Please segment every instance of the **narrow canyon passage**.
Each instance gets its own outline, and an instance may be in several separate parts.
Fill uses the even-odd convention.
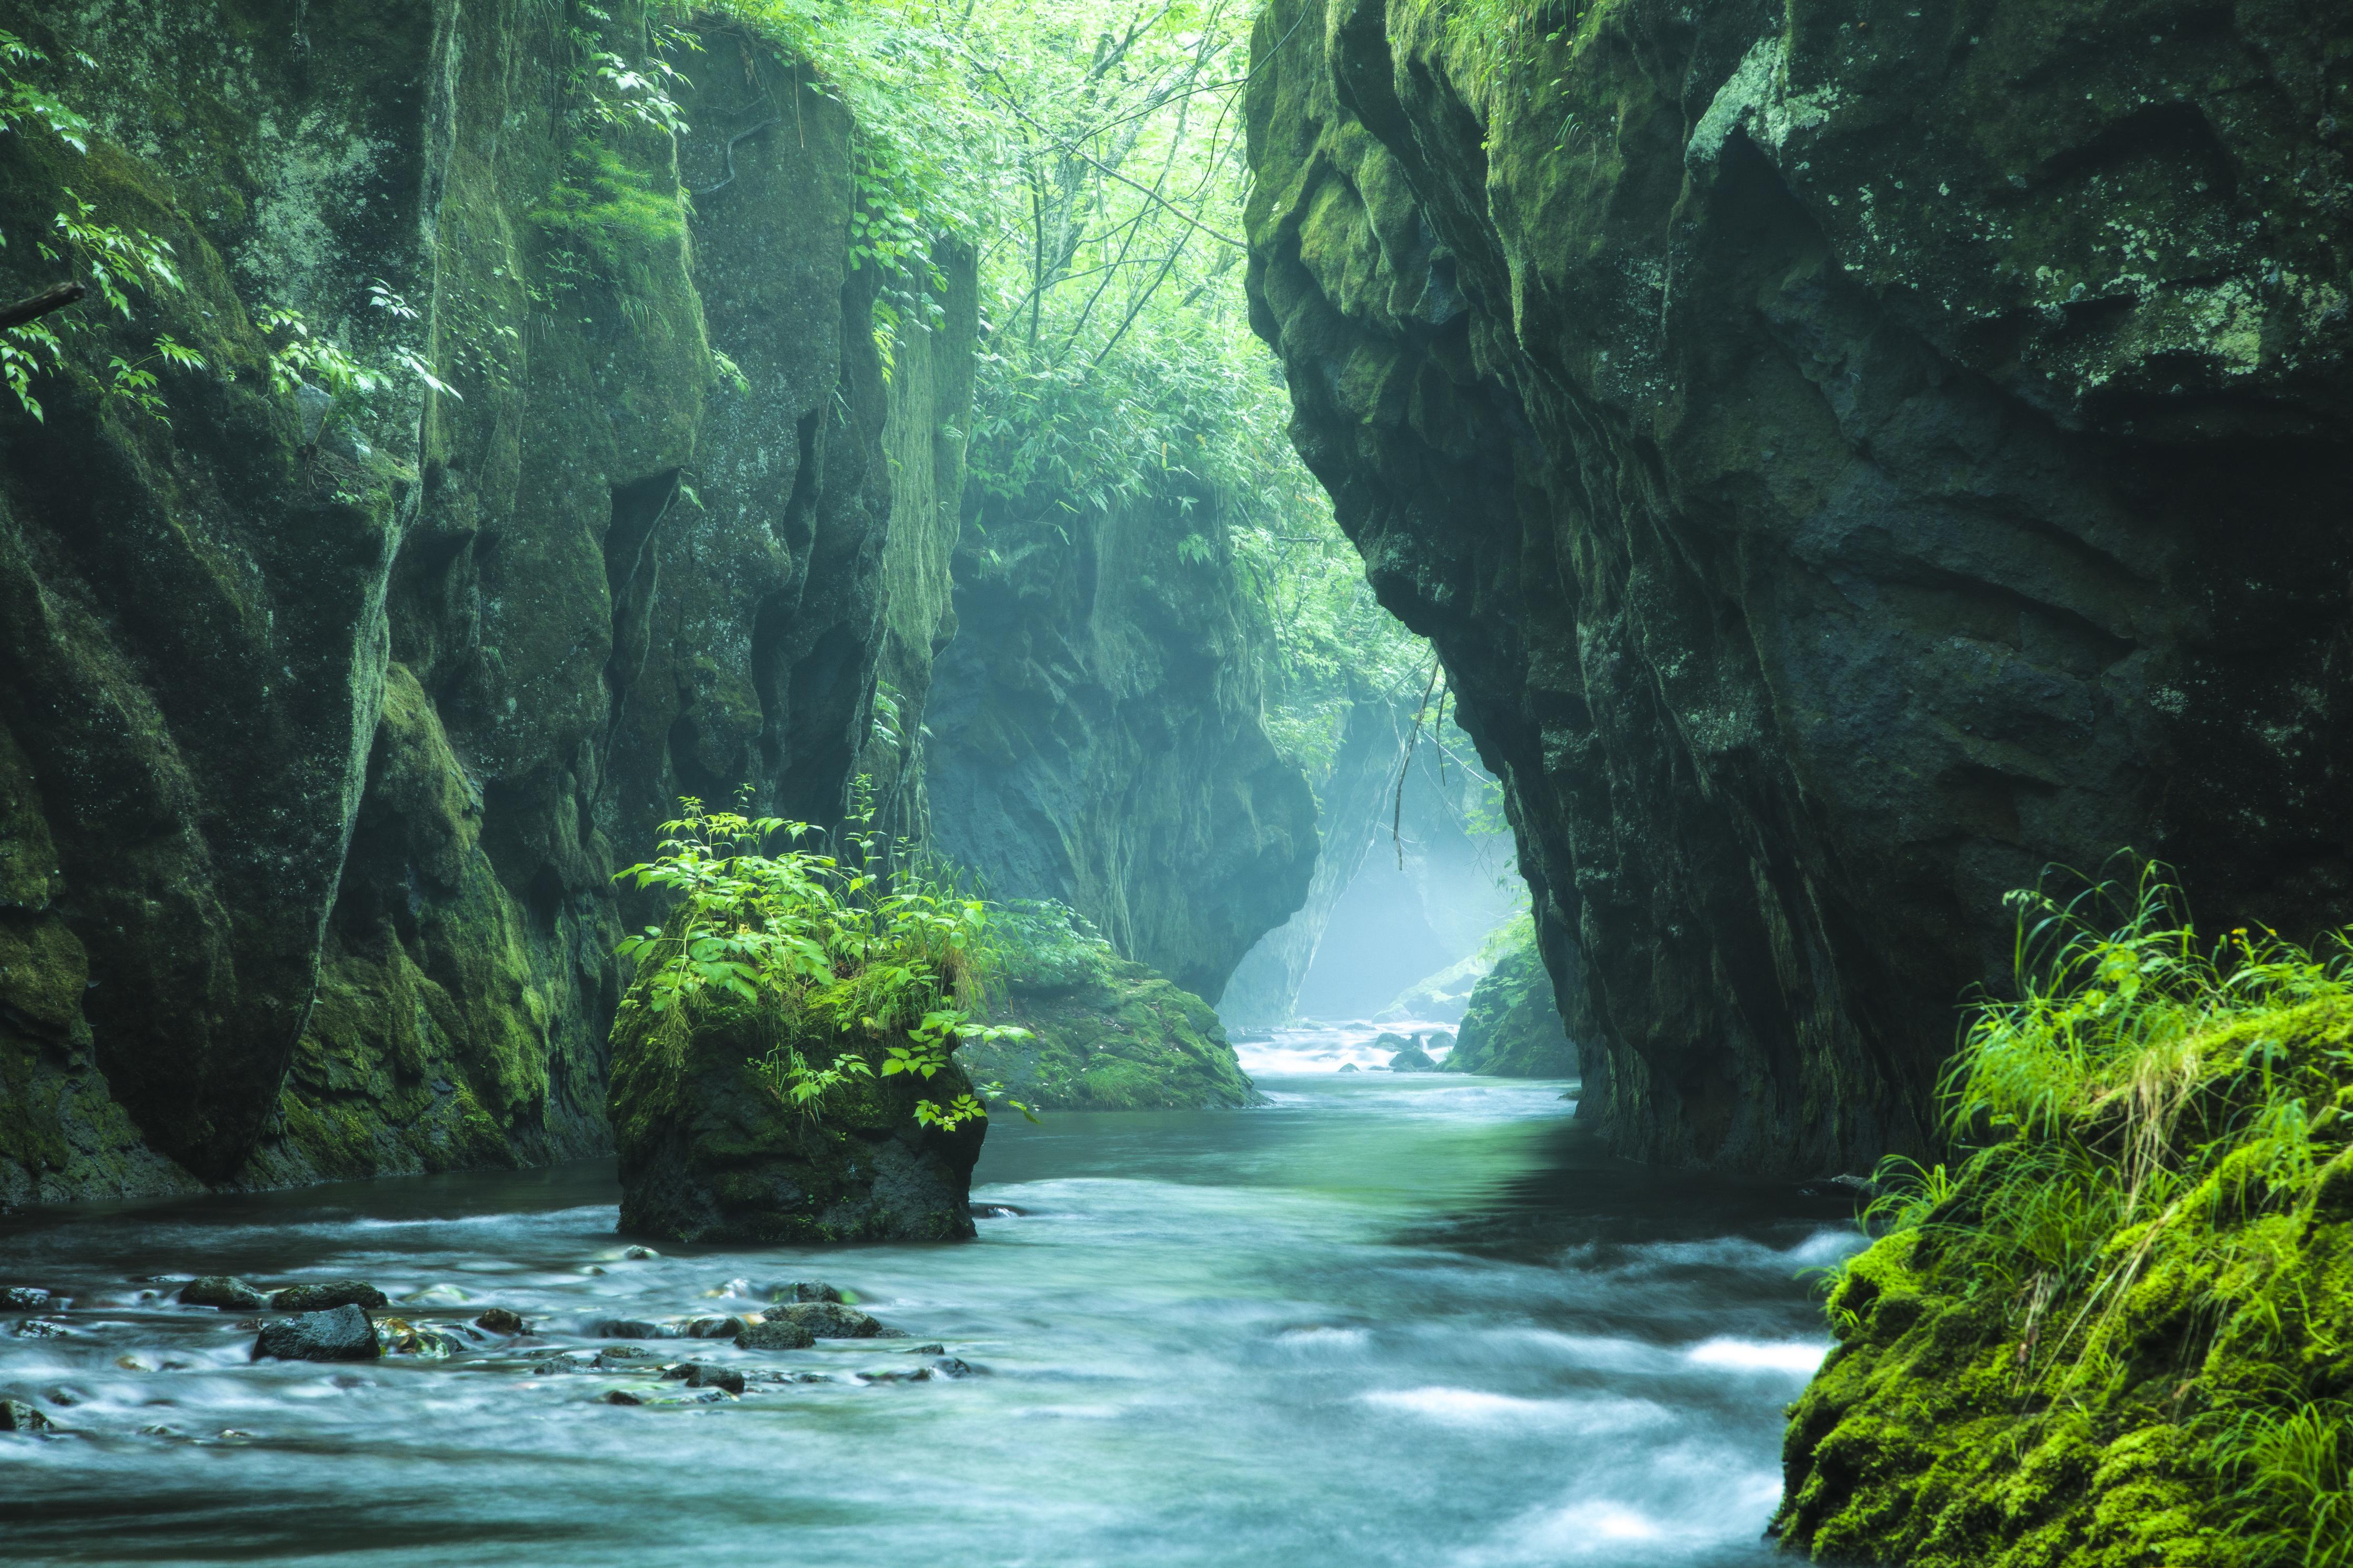
[[[1333,1070],[1371,1058],[1366,1032],[1286,1030],[1242,1053],[1270,1105],[1253,1112],[1071,1113],[994,1129],[976,1178],[976,1244],[813,1250],[671,1247],[633,1260],[615,1237],[611,1166],[438,1177],[16,1218],[0,1238],[10,1259],[76,1298],[65,1338],[0,1338],[0,1384],[41,1391],[85,1438],[9,1454],[9,1552],[41,1563],[476,1563],[505,1555],[572,1563],[807,1562],[876,1564],[1725,1564],[1767,1561],[1781,1415],[1828,1342],[1797,1272],[1837,1259],[1852,1244],[1841,1206],[1612,1162],[1573,1121],[1562,1082]],[[374,1280],[409,1323],[449,1331],[455,1353],[343,1366],[251,1361],[237,1314],[173,1305],[143,1276],[170,1272]],[[820,1275],[913,1340],[833,1340],[783,1354],[696,1340],[599,1338],[612,1321],[663,1328]],[[752,1374],[744,1398],[645,1410],[589,1403],[605,1387],[678,1393],[654,1368],[691,1359]],[[533,1335],[483,1343],[461,1327],[494,1303],[522,1314]],[[649,1352],[570,1375],[534,1375],[535,1365],[617,1348]],[[881,1381],[952,1357],[971,1374]]]

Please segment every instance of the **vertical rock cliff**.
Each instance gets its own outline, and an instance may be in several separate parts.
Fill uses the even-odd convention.
[[[1849,5],[1610,0],[1574,11],[1486,0],[1275,0],[1260,23],[1250,110],[1254,319],[1287,365],[1301,451],[1330,489],[1382,601],[1440,647],[1484,760],[1504,779],[1593,1111],[1629,1153],[1789,1171],[1848,1165],[1928,1142],[1929,1091],[1965,986],[2000,982],[2011,952],[2003,894],[2058,861],[2093,871],[2125,845],[2175,860],[2210,923],[2260,914],[2298,935],[2353,914],[2347,787],[2353,542],[2342,524],[2353,465],[2347,79],[2353,29],[2342,6],[1922,0]]]
[[[878,669],[898,690],[902,730],[917,733],[931,649],[943,628],[975,306],[971,256],[942,253],[943,319],[881,355],[870,314],[877,277],[848,267],[853,126],[801,66],[718,24],[702,26],[681,139],[593,109],[587,52],[643,50],[640,10],[493,2],[328,8],[285,0],[8,6],[101,134],[86,158],[43,136],[0,137],[0,222],[12,237],[46,229],[69,190],[174,246],[187,289],[140,297],[132,321],[100,323],[106,348],[135,359],[160,331],[202,351],[206,369],[163,372],[168,427],[79,372],[40,383],[47,423],[0,409],[0,1201],[558,1159],[606,1148],[606,1036],[616,995],[614,864],[643,855],[676,795],[724,797],[747,782],[768,811],[829,821],[868,743]],[[387,391],[366,404],[273,387],[269,309],[292,309],[387,374]],[[52,280],[29,242],[0,251],[0,290],[12,298]]]
[[[935,847],[979,873],[997,897],[1058,900],[1090,919],[1120,952],[1213,1003],[1251,944],[1302,904],[1315,860],[1316,805],[1303,773],[1278,753],[1262,723],[1262,638],[1224,554],[1191,560],[1177,546],[1196,526],[1176,500],[1141,500],[1111,507],[1063,507],[1048,496],[1021,503],[985,502],[969,517],[954,558],[955,641],[942,653],[932,700],[928,782]]]

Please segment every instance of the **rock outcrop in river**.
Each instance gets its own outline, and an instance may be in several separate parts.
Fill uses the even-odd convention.
[[[2348,395],[2347,13],[2317,3],[2256,8],[1919,0],[1850,6],[1611,0],[1582,9],[1410,0],[1274,0],[1260,21],[1250,107],[1251,279],[1258,326],[1287,364],[1301,451],[1330,489],[1383,602],[1439,646],[1485,763],[1504,779],[1594,1111],[1623,1152],[1657,1158],[1816,1173],[1930,1142],[1930,1092],[1965,986],[2004,979],[2011,950],[2003,895],[2055,860],[2094,869],[2123,845],[2174,860],[2210,921],[2261,913],[2297,936],[2353,913],[2348,793],[2353,405]]]
[[[1556,1006],[1552,982],[1544,966],[1532,925],[1514,929],[1494,965],[1474,986],[1454,1047],[1442,1062],[1443,1070],[1522,1078],[1568,1078],[1578,1072],[1578,1053]]]
[[[91,317],[103,343],[137,361],[167,331],[207,363],[161,371],[168,427],[81,374],[39,382],[47,423],[0,412],[0,1202],[551,1160],[607,1148],[604,1041],[617,996],[612,844],[638,848],[681,794],[723,799],[748,780],[767,811],[821,821],[839,816],[885,666],[910,735],[944,611],[976,300],[970,255],[943,251],[939,325],[902,335],[887,382],[869,317],[877,275],[849,268],[853,126],[803,68],[715,26],[681,100],[684,141],[596,110],[584,44],[527,5],[345,7],[206,4],[16,6],[9,24],[71,71],[62,84],[100,132],[86,158],[43,133],[0,137],[0,222],[13,237],[48,232],[69,189],[174,246],[187,289],[135,295],[132,321]],[[292,335],[263,312],[290,308],[388,377],[373,403],[272,388]],[[13,300],[53,280],[28,238],[0,252],[0,293]],[[637,57],[644,17],[625,0],[594,46]]]

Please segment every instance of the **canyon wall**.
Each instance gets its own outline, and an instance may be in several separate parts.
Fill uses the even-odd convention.
[[[956,639],[942,650],[933,688],[927,777],[935,847],[976,871],[995,897],[1058,900],[1092,921],[1118,951],[1214,1004],[1250,946],[1302,905],[1316,859],[1316,805],[1303,773],[1279,754],[1263,724],[1262,662],[1268,644],[1221,541],[1202,559],[1179,550],[1210,498],[1138,500],[1103,508],[1043,497],[975,502],[952,563]]]
[[[13,240],[47,230],[71,189],[106,217],[170,241],[186,288],[136,294],[128,321],[84,306],[98,344],[73,363],[151,359],[158,332],[199,351],[204,369],[159,368],[162,414],[143,413],[87,368],[37,381],[45,419],[0,407],[0,1203],[548,1161],[609,1149],[605,1079],[621,916],[610,873],[647,853],[678,795],[725,800],[748,783],[761,810],[836,820],[861,754],[904,802],[904,759],[869,745],[878,670],[897,692],[899,732],[919,734],[931,650],[944,632],[976,309],[972,256],[943,249],[936,321],[903,332],[887,366],[869,311],[881,280],[849,267],[853,125],[803,67],[714,22],[700,26],[680,140],[595,98],[591,49],[642,50],[640,8],[548,6],[524,0],[330,8],[288,0],[0,6],[0,23],[47,52],[51,84],[98,125],[87,157],[42,133],[0,136],[0,223]],[[292,334],[263,314],[291,308],[387,378],[373,400],[273,384]],[[14,299],[56,280],[29,239],[0,250],[0,295]]]
[[[2094,873],[2126,847],[2173,861],[2209,927],[2261,919],[2296,937],[2353,917],[2348,780],[2353,571],[2348,148],[2353,17],[2317,0],[2232,6],[1910,0],[1902,5],[1605,0],[1578,11],[1486,0],[1273,0],[1260,21],[1250,101],[1253,319],[1286,363],[1300,451],[1330,489],[1382,602],[1438,646],[1485,763],[1503,779],[1593,1114],[1629,1154],[1782,1172],[1823,1172],[1933,1142],[1932,1087],[1968,986],[2004,984],[2012,942],[2003,895],[2059,863]]]

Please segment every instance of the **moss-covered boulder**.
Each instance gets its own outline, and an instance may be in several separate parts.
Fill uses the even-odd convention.
[[[1120,958],[1083,918],[1052,903],[1021,903],[1004,918],[1010,933],[1005,994],[993,1020],[1028,1029],[1031,1038],[970,1043],[958,1054],[976,1079],[1001,1082],[1010,1098],[1048,1110],[1130,1110],[1249,1106],[1260,1101],[1214,1011],[1203,1000],[1141,963]]]
[[[1531,929],[1524,922],[1493,966],[1474,988],[1453,1049],[1442,1062],[1442,1070],[1520,1078],[1565,1078],[1578,1074],[1578,1055],[1556,1003],[1552,982],[1545,968]]]
[[[774,1026],[748,1010],[722,1010],[671,1039],[645,1011],[626,1013],[615,1037],[610,1111],[619,1153],[622,1233],[676,1240],[805,1244],[855,1241],[963,1239],[976,1234],[968,1210],[969,1180],[985,1136],[986,1120],[966,1121],[951,1131],[918,1124],[918,1100],[949,1101],[972,1090],[969,1079],[953,1059],[934,1078],[849,1076],[806,1108],[790,1105],[762,1072]],[[829,1047],[803,1045],[805,1054],[856,1053],[878,1069],[884,1052],[859,1042],[840,1041]]]

